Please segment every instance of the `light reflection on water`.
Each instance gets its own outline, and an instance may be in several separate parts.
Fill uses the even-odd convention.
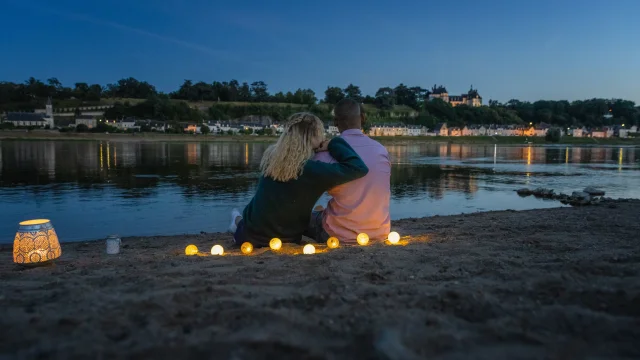
[[[11,242],[18,222],[26,219],[44,217],[52,220],[62,240],[69,241],[103,238],[110,234],[131,235],[155,235],[223,231],[229,223],[229,210],[233,207],[242,208],[252,196],[258,175],[259,161],[268,143],[179,143],[104,141],[73,142],[51,141],[1,141],[0,146],[0,242]],[[471,145],[429,143],[387,146],[392,160],[392,219],[488,210],[541,208],[561,206],[557,202],[517,197],[513,190],[522,187],[548,187],[564,193],[590,186],[597,186],[607,191],[607,196],[640,198],[640,149],[628,147],[574,147],[558,146],[542,147],[518,146]],[[326,203],[326,195],[318,203]]]

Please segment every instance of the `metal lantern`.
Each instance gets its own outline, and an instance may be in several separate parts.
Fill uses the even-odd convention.
[[[52,261],[61,256],[61,249],[57,235],[49,219],[38,219],[36,220],[30,220],[19,223],[19,228],[14,239],[13,252],[13,258],[15,263],[22,265],[41,265]]]

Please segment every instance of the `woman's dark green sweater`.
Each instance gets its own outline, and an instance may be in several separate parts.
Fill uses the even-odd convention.
[[[336,186],[365,176],[368,172],[368,168],[354,150],[342,138],[333,138],[328,145],[328,151],[337,162],[332,164],[309,160],[304,166],[302,174],[297,179],[284,182],[275,181],[271,178],[262,176],[259,181],[256,193],[253,198],[243,211],[243,216],[247,238],[255,247],[268,246],[269,240],[275,237],[279,238],[284,242],[291,242],[300,243],[303,233],[309,225],[312,208],[321,195],[327,190]]]

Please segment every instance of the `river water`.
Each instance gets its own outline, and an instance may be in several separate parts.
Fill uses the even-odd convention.
[[[250,200],[257,182],[259,161],[263,152],[269,144],[228,142],[190,143],[81,141],[0,141],[0,243],[10,243],[20,221],[36,218],[50,218],[62,241],[74,241],[104,238],[112,233],[123,236],[144,235],[163,235],[223,231],[230,222],[230,208],[241,208]],[[628,147],[505,146],[444,144],[387,145],[392,160],[391,219],[465,213],[479,211],[512,209],[516,210],[562,206],[559,202],[517,197],[514,190],[523,187],[546,187],[568,193],[589,186],[601,187],[610,197],[640,198],[640,148]],[[318,203],[327,204],[325,195]]]

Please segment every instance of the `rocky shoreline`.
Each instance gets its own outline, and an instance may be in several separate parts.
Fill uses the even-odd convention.
[[[615,199],[604,197],[605,191],[592,187],[587,187],[581,191],[575,191],[570,195],[562,193],[556,193],[553,189],[543,188],[530,189],[528,188],[523,188],[515,190],[519,196],[524,197],[533,196],[537,198],[550,199],[560,201],[563,205],[579,206],[596,205],[605,203],[624,202],[632,199]]]

